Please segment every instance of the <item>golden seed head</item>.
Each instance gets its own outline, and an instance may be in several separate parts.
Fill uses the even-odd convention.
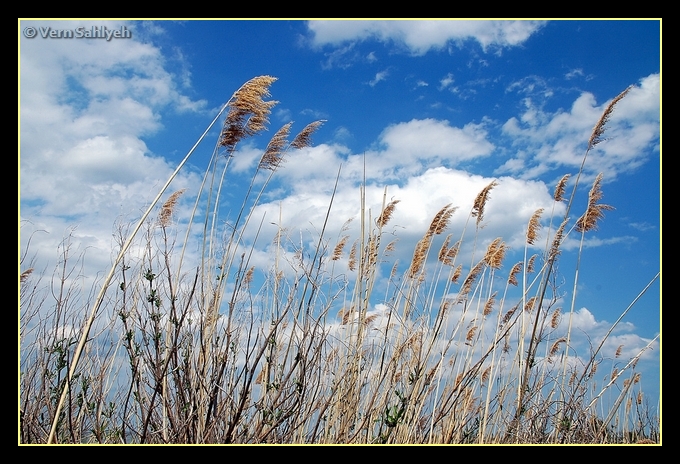
[[[334,249],[331,260],[336,261],[340,259],[342,254],[342,250],[343,250],[350,236],[346,235],[341,238],[341,239],[337,244]]]
[[[484,307],[483,314],[485,316],[487,316],[492,312],[493,306],[495,303],[495,298],[498,292],[494,292],[491,297],[487,300]]]
[[[471,269],[469,274],[464,281],[462,286],[461,293],[462,295],[466,295],[472,290],[472,285],[482,270],[484,266],[484,259],[478,263]]]
[[[521,271],[523,264],[523,262],[519,262],[514,265],[509,274],[508,279],[508,284],[516,286],[518,285],[517,277],[516,277],[519,272]]]
[[[393,200],[385,206],[384,210],[381,213],[376,222],[379,228],[383,228],[387,224],[391,218],[394,211],[395,207],[401,200]]]
[[[534,271],[534,266],[535,260],[537,257],[536,253],[535,255],[534,253],[529,259],[526,271],[528,273],[533,273]]]
[[[615,358],[621,357],[620,356],[622,351],[623,345],[619,345],[615,353]]]
[[[561,310],[561,308],[556,308],[551,317],[550,327],[553,329],[557,328],[560,320]]]
[[[494,180],[488,185],[479,193],[475,199],[473,206],[472,212],[472,216],[477,218],[476,224],[479,225],[483,219],[484,209],[487,202],[489,198],[490,192],[494,187],[498,185],[497,181]]]
[[[20,276],[20,283],[24,283],[32,272],[33,272],[34,269],[33,268],[29,268],[21,273]]]
[[[566,342],[566,338],[562,337],[555,341],[552,346],[549,352],[549,357],[551,357],[555,355],[559,349],[560,344]]]
[[[179,198],[187,189],[182,189],[173,193],[166,201],[162,206],[159,216],[159,223],[161,227],[167,227],[170,223],[171,218],[176,205]]]
[[[462,272],[462,266],[463,265],[459,264],[454,271],[451,277],[451,282],[453,283],[457,283],[460,276]]]
[[[538,208],[532,216],[529,222],[527,233],[527,238],[526,240],[529,245],[533,245],[538,237],[538,231],[540,227],[540,218],[544,210],[543,208]]]
[[[311,146],[311,136],[326,120],[318,120],[307,125],[294,139],[290,146],[295,149],[299,149]]]
[[[467,333],[466,338],[466,342],[470,342],[473,339],[478,328],[477,326],[472,326]]]
[[[428,230],[428,234],[429,236],[441,234],[448,226],[450,219],[453,214],[457,209],[456,207],[453,207],[449,204],[442,208],[435,216],[432,221]]]
[[[488,247],[484,258],[484,262],[490,267],[494,269],[500,268],[506,252],[508,247],[503,243],[500,237],[494,240]]]
[[[556,202],[560,202],[564,199],[564,195],[567,181],[570,177],[570,174],[565,174],[560,180],[556,186],[554,193],[554,199]]]
[[[227,115],[220,138],[219,145],[224,147],[231,151],[242,138],[254,135],[265,129],[271,109],[279,102],[273,101],[264,101],[262,97],[270,97],[269,86],[278,79],[270,76],[260,76],[252,79],[244,84],[233,96],[228,105],[230,109]]]
[[[585,213],[577,220],[576,227],[576,232],[585,232],[597,229],[597,222],[604,217],[604,210],[614,210],[613,206],[602,204],[598,204],[598,201],[602,199],[601,184],[603,176],[601,172],[597,177],[589,193],[588,205]]]
[[[357,246],[357,242],[355,241],[352,246],[351,250],[350,251],[349,258],[348,267],[350,271],[355,271],[357,262],[356,260]]]
[[[274,171],[278,168],[283,161],[283,156],[284,150],[287,144],[287,139],[293,122],[289,122],[279,129],[274,135],[267,146],[261,159],[258,168],[267,170]]]
[[[615,106],[632,88],[632,85],[625,89],[625,90],[612,100],[612,101],[606,108],[601,117],[593,129],[593,130],[589,139],[588,150],[589,150],[604,140],[603,135],[606,129],[606,125],[613,111]]]
[[[524,308],[525,311],[530,312],[534,309],[534,306],[537,298],[538,297],[534,296],[527,301]]]

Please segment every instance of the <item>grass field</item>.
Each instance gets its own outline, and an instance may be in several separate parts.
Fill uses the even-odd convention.
[[[61,249],[60,271],[55,275],[34,271],[27,260],[20,265],[20,443],[419,444],[553,444],[660,443],[659,419],[643,401],[636,364],[644,349],[613,372],[605,384],[594,383],[605,339],[592,346],[589,355],[576,357],[569,349],[578,271],[563,285],[554,277],[565,237],[582,240],[605,218],[601,175],[590,185],[585,211],[572,211],[581,172],[564,176],[554,189],[554,202],[567,212],[559,215],[547,209],[536,210],[527,226],[523,261],[506,263],[507,245],[502,237],[482,246],[476,239],[488,205],[497,184],[493,181],[477,194],[473,207],[465,212],[451,204],[440,206],[405,265],[391,260],[399,241],[385,230],[400,202],[386,194],[379,215],[366,209],[363,187],[356,194],[361,215],[338,235],[330,236],[325,224],[316,224],[314,240],[301,240],[298,233],[281,227],[275,237],[261,237],[272,259],[268,269],[257,269],[250,263],[255,246],[243,240],[243,231],[262,220],[251,215],[288,152],[310,146],[313,133],[324,121],[313,122],[293,137],[288,123],[272,136],[239,210],[224,218],[220,203],[232,156],[238,144],[266,128],[274,100],[268,100],[273,77],[259,76],[244,84],[222,108],[223,124],[190,217],[176,217],[177,204],[188,199],[184,190],[172,190],[172,176],[137,223],[114,225],[117,239],[112,268],[89,289],[79,285],[80,258],[69,255],[68,238]],[[614,99],[594,126],[583,160],[602,139],[609,117],[627,90]],[[464,230],[449,230],[453,214],[468,217]],[[574,288],[571,301],[561,302],[559,284]],[[386,290],[375,291],[378,276],[388,276]],[[551,236],[539,237],[540,224],[550,224]],[[546,243],[541,253],[531,252],[536,243]],[[633,301],[612,328],[635,306]],[[333,200],[327,206],[327,217],[333,214]],[[472,253],[458,253],[465,245]],[[568,330],[556,331],[561,322]]]

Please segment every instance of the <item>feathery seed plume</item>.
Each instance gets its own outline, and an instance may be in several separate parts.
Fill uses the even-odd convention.
[[[616,358],[620,357],[622,350],[622,349],[624,345],[619,345],[615,353],[615,358]]]
[[[560,344],[566,342],[566,338],[562,337],[555,341],[550,349],[548,357],[551,357],[555,355],[559,349]]]
[[[343,250],[350,236],[346,235],[341,238],[341,239],[335,247],[332,256],[331,260],[335,261],[339,260],[342,254],[342,250]]]
[[[270,76],[260,76],[252,79],[244,84],[234,95],[228,104],[230,108],[226,118],[220,138],[219,145],[232,152],[238,142],[245,137],[254,135],[265,129],[271,109],[279,102],[275,101],[264,101],[262,97],[270,97],[269,86],[278,79]]]
[[[352,246],[352,247],[350,251],[349,258],[348,267],[350,271],[355,271],[356,269],[356,258],[357,246],[357,242],[355,241]]]
[[[499,184],[494,180],[481,191],[477,196],[474,202],[472,212],[472,216],[477,218],[476,224],[479,225],[483,219],[484,210],[487,200],[488,202],[490,191]]]
[[[561,310],[561,308],[557,308],[553,313],[551,317],[550,327],[553,329],[557,328],[560,320]]]
[[[483,315],[488,316],[492,311],[494,303],[495,305],[495,300],[497,293],[498,292],[494,292],[491,296],[486,302],[484,306]]]
[[[454,271],[451,278],[451,282],[453,283],[457,283],[460,276],[462,272],[462,264],[459,264]]]
[[[521,271],[523,264],[523,262],[519,262],[514,265],[509,274],[508,279],[508,284],[516,286],[518,285],[518,283],[516,275]]]
[[[176,206],[177,202],[179,198],[187,189],[182,189],[173,193],[166,201],[162,206],[159,216],[159,223],[161,227],[167,227],[169,224],[174,210]]]
[[[603,218],[605,210],[614,210],[612,206],[604,204],[598,204],[598,202],[602,197],[601,185],[603,174],[599,173],[589,193],[588,205],[586,211],[576,222],[576,232],[585,232],[597,229],[597,221]]]
[[[615,98],[612,101],[606,108],[601,117],[593,129],[588,144],[588,151],[604,140],[602,137],[606,129],[606,125],[613,111],[615,106],[633,87],[629,86]]]
[[[311,146],[311,136],[326,120],[318,120],[307,125],[292,141],[290,146],[295,149],[299,149]]]
[[[393,200],[387,204],[376,221],[379,228],[383,228],[387,224],[391,218],[394,211],[395,207],[401,200]]]
[[[556,186],[554,193],[554,201],[559,202],[560,202],[564,199],[564,195],[567,181],[570,177],[570,174],[565,174],[560,180]]]
[[[540,218],[545,208],[538,208],[532,216],[529,222],[527,232],[527,236],[526,240],[528,245],[533,245],[538,237],[538,230],[540,227]]]
[[[293,123],[289,122],[280,128],[274,135],[268,144],[260,160],[258,168],[259,169],[274,171],[279,167],[283,160],[283,153],[287,143],[287,138]]]
[[[27,279],[29,275],[33,272],[34,269],[33,268],[29,268],[20,274],[20,283],[24,283]]]
[[[529,273],[533,273],[534,271],[534,264],[536,257],[537,259],[537,254],[535,254],[531,256],[528,262],[526,272]]]
[[[494,269],[498,269],[501,265],[506,253],[507,249],[507,245],[503,243],[500,237],[494,240],[488,247],[484,258],[484,262],[490,267]]]

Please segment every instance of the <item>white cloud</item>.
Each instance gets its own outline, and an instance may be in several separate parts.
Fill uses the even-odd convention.
[[[442,90],[450,86],[455,80],[452,73],[448,73],[445,77],[440,80],[440,83],[439,90]]]
[[[375,78],[370,81],[369,84],[372,88],[373,87],[378,83],[381,81],[385,80],[389,74],[389,70],[386,70],[376,73]]]
[[[545,21],[427,20],[322,20],[323,21],[308,21],[308,27],[311,33],[311,43],[315,46],[331,45],[338,46],[348,42],[360,41],[373,38],[386,43],[393,43],[405,48],[413,55],[422,55],[433,49],[442,49],[452,42],[459,46],[466,40],[477,41],[485,51],[490,47],[507,47],[519,45],[544,26]]]
[[[568,72],[564,77],[568,80],[578,77],[583,76],[584,74],[583,70],[580,68],[576,69],[574,69]]]
[[[20,60],[20,187],[22,227],[21,244],[26,247],[31,230],[46,230],[49,234],[36,234],[30,249],[53,253],[43,262],[54,261],[54,252],[64,236],[71,234],[74,249],[84,251],[97,262],[98,270],[105,269],[109,261],[111,229],[119,216],[138,217],[174,169],[167,161],[151,153],[143,139],[161,129],[160,111],[165,110],[204,112],[205,101],[193,101],[177,89],[187,83],[186,76],[178,78],[167,70],[160,49],[137,40],[136,25],[114,21],[101,21],[96,24],[115,29],[124,25],[133,31],[133,37],[125,40],[77,40],[21,39]],[[26,21],[25,26],[71,29],[91,23],[79,21]],[[197,180],[190,174],[182,174],[173,187],[185,186]],[[100,253],[92,253],[92,247],[99,249]]]
[[[504,123],[502,130],[521,154],[497,170],[498,174],[510,174],[528,178],[557,169],[576,170],[581,164],[592,129],[613,97],[598,105],[594,95],[583,92],[574,102],[568,112],[562,109],[550,114],[534,104],[531,99],[525,99],[526,111],[518,118],[514,116]],[[660,110],[660,80],[658,74],[653,74],[642,79],[616,106],[606,127],[605,140],[589,153],[585,180],[591,180],[596,173],[603,172],[605,181],[610,181],[620,173],[633,170],[645,162],[650,152],[659,150]],[[537,92],[533,79],[530,83],[514,87]]]

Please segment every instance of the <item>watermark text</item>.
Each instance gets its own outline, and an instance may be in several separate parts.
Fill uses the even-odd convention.
[[[85,38],[96,39],[104,39],[107,41],[114,39],[128,39],[132,37],[132,32],[125,26],[115,29],[111,29],[105,26],[78,27],[73,29],[56,29],[49,26],[34,27],[30,26],[23,29],[24,36],[28,38],[34,38],[39,37],[45,39],[81,39]]]

